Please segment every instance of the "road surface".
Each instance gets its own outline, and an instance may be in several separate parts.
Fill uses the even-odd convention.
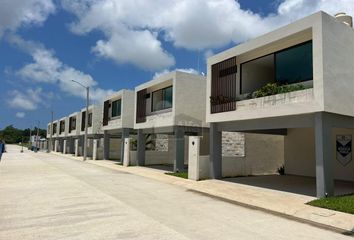
[[[150,179],[114,170],[52,154],[27,152],[21,154],[18,146],[8,146],[8,153],[3,154],[3,159],[0,163],[0,240],[81,239],[89,240],[94,239],[142,239],[147,240],[166,239],[170,240],[195,239],[211,240],[220,239],[320,239],[353,239],[353,238],[258,211],[249,209],[197,194],[180,187],[163,183]]]

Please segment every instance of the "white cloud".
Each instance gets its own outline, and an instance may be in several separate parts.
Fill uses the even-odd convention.
[[[20,26],[38,25],[42,24],[47,18],[51,14],[55,12],[55,6],[52,0],[7,0],[1,1],[0,12],[0,39],[5,31],[10,31],[15,32]]]
[[[350,0],[284,0],[279,3],[275,13],[266,16],[262,16],[249,10],[242,9],[238,1],[232,0],[138,0],[134,1],[128,0],[62,0],[62,7],[76,16],[77,20],[71,24],[71,31],[77,34],[86,34],[97,30],[103,33],[104,37],[93,46],[93,51],[99,56],[113,60],[119,63],[128,63],[133,64],[141,68],[159,71],[174,66],[174,59],[163,47],[162,42],[170,42],[175,46],[195,50],[203,50],[221,47],[231,42],[239,43],[269,31],[317,11],[324,10],[331,14],[341,11],[354,15],[354,3]]]
[[[9,97],[7,101],[7,102],[11,108],[26,110],[35,110],[39,107],[37,106],[42,102],[42,98],[43,94],[41,87],[36,89],[27,89],[26,91],[22,92],[15,90],[9,92]]]
[[[26,114],[23,112],[17,112],[15,116],[18,118],[24,118]]]
[[[97,102],[102,100],[103,96],[113,93],[113,90],[104,90],[97,87],[98,84],[91,76],[65,64],[55,57],[54,52],[47,49],[40,44],[29,41],[26,41],[19,37],[14,35],[10,35],[7,40],[32,56],[33,62],[26,65],[17,71],[17,73],[20,77],[29,81],[39,83],[58,84],[59,88],[64,92],[71,95],[83,98],[86,98],[86,92],[83,87],[71,81],[73,80],[77,81],[90,88],[91,92],[90,97],[93,101]]]

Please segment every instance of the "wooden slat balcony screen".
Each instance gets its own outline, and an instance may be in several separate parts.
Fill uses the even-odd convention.
[[[84,131],[85,129],[85,125],[86,111],[84,111],[83,113],[82,111],[81,125],[81,131]]]
[[[137,92],[137,98],[136,119],[136,123],[142,123],[146,121],[146,99],[147,89],[144,89]]]
[[[107,126],[108,125],[109,109],[109,102],[108,100],[104,102],[103,117],[103,126]]]
[[[211,74],[212,72],[211,85],[211,94],[210,98],[211,108],[211,113],[215,113],[231,111],[236,110],[236,76],[237,70],[236,57],[231,58],[219,63],[212,65]]]

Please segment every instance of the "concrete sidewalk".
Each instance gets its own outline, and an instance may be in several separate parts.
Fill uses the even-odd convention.
[[[142,176],[160,181],[165,183],[177,185],[185,188],[191,191],[232,203],[284,217],[326,229],[350,235],[354,235],[354,215],[306,205],[307,202],[315,199],[314,197],[274,190],[219,180],[212,180],[194,181],[167,175],[166,176],[165,171],[146,167],[124,167],[113,161],[101,160],[94,161],[88,160],[89,163],[104,167]],[[77,160],[82,161],[82,157],[75,157],[58,153],[52,153],[54,154]]]

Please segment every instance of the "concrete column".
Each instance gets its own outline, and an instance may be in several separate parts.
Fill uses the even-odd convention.
[[[64,141],[63,139],[63,146],[62,153],[65,154],[66,154],[67,142],[66,138]]]
[[[110,145],[110,139],[109,135],[107,131],[104,131],[103,144],[103,158],[104,160],[108,160],[109,159]]]
[[[331,126],[329,120],[329,116],[325,113],[321,112],[315,114],[315,141],[316,163],[316,183],[317,197],[319,198],[329,196],[333,196],[334,192],[334,182],[332,169],[333,155],[333,148],[331,136]]]
[[[216,123],[210,123],[210,177],[213,179],[220,179],[222,176],[222,135],[221,131],[218,131]]]
[[[145,164],[145,151],[146,143],[145,134],[144,134],[142,129],[138,129],[137,142],[137,165],[140,166],[144,166]]]
[[[75,139],[75,150],[74,151],[75,157],[78,157],[79,155],[79,139]]]
[[[124,138],[123,140],[124,144],[123,151],[124,157],[123,166],[127,167],[128,166],[130,165],[130,145],[131,139],[129,138]]]
[[[58,150],[58,140],[55,140],[54,145],[54,152],[57,152]]]
[[[129,137],[130,129],[126,128],[124,128],[122,129],[121,144],[121,162],[123,165],[124,161],[124,154],[125,142],[125,138],[128,138]]]
[[[81,149],[80,156],[84,156],[84,147],[85,143],[84,139],[84,135],[82,135],[81,137],[80,135],[79,142],[79,146],[81,146]]]
[[[98,156],[98,151],[97,153],[98,147],[98,140],[96,139],[94,139],[93,142],[92,158],[92,160],[97,160]]]
[[[174,166],[174,172],[183,172],[184,170],[184,165],[185,147],[185,141],[184,137],[185,133],[183,127],[176,127],[175,130],[175,147]]]

